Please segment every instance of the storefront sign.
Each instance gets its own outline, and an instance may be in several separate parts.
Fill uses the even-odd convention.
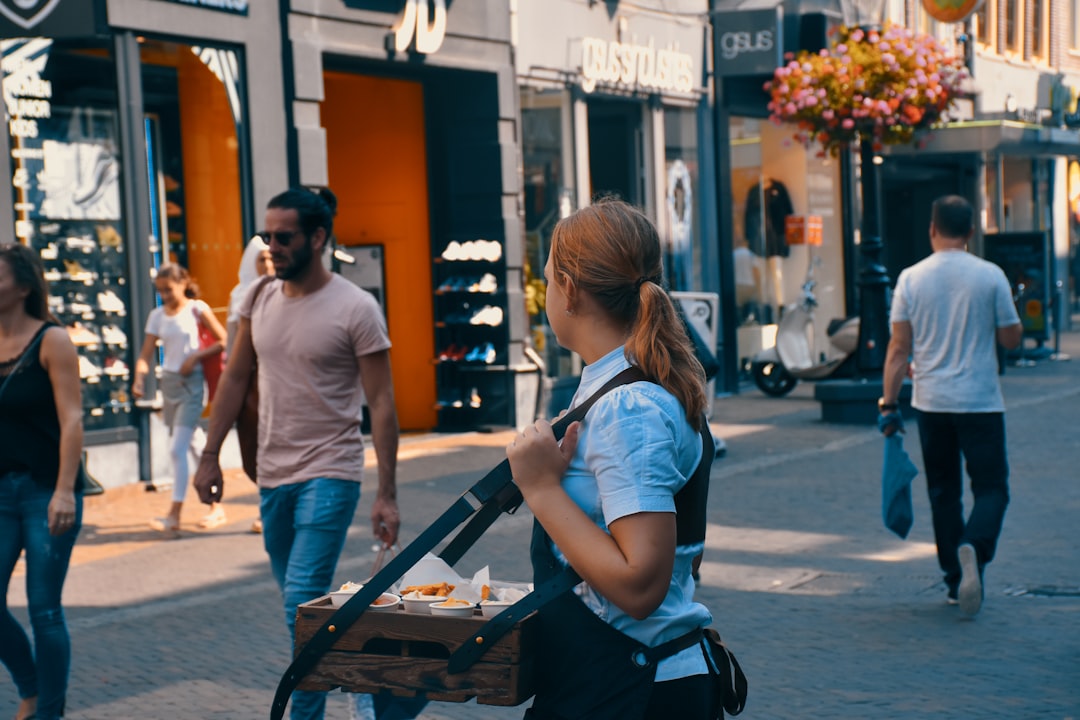
[[[397,25],[393,26],[396,52],[406,52],[415,39],[415,51],[421,54],[431,54],[437,52],[442,45],[446,32],[446,0],[432,0],[434,19],[430,17],[429,4],[428,0],[407,0],[403,13]]]
[[[782,6],[766,10],[743,10],[721,13],[715,24],[715,53],[717,73],[722,76],[771,74],[782,63]]]
[[[100,3],[95,0],[0,0],[0,37],[46,36],[51,37],[89,36],[97,33],[96,12]]]
[[[690,55],[679,51],[678,45],[671,45],[665,49],[657,50],[652,38],[644,45],[611,41],[586,36],[582,41],[582,89],[586,92],[591,92],[601,83],[640,89],[688,93],[694,90],[693,60]]]
[[[160,1],[176,4],[187,5],[234,14],[246,16],[248,15],[249,0],[162,0]]]

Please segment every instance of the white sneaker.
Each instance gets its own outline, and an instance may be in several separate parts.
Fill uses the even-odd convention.
[[[109,345],[125,345],[127,342],[126,334],[120,328],[115,325],[103,326],[101,331],[104,342]]]
[[[462,255],[462,251],[461,244],[456,241],[451,241],[444,250],[441,256],[444,260],[452,261],[464,259]]]
[[[491,273],[485,273],[476,284],[474,292],[485,293],[494,293],[497,289],[497,282],[495,276]]]
[[[492,262],[496,262],[501,258],[502,250],[501,244],[497,241],[491,240],[493,241],[477,241],[479,242],[483,242],[483,247],[480,254],[480,259],[486,260]]]
[[[68,248],[72,249],[81,250],[86,253],[92,252],[97,246],[95,242],[88,236],[71,236],[66,238],[65,242]]]
[[[958,591],[958,599],[960,610],[968,616],[974,616],[980,611],[983,598],[983,590],[982,581],[979,570],[976,551],[971,544],[966,543],[959,546],[958,555],[961,566],[961,579]]]
[[[126,309],[124,304],[116,294],[111,290],[107,290],[97,295],[97,300],[99,308],[104,312],[122,315],[126,314]]]
[[[80,355],[79,358],[79,370],[80,378],[84,379],[99,378],[102,373],[101,369],[96,366],[84,356]]]
[[[471,325],[487,325],[495,327],[502,324],[503,318],[503,312],[501,308],[488,305],[479,310],[471,317],[469,321]]]
[[[120,358],[111,357],[106,360],[104,374],[115,377],[128,375],[129,369],[127,365]]]

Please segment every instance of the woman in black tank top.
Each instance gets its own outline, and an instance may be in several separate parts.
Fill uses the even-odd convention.
[[[34,645],[7,607],[6,593],[0,599],[0,659],[10,672],[21,699],[15,720],[51,720],[63,714],[70,664],[70,640],[61,604],[62,588],[74,542],[81,527],[82,509],[81,491],[76,485],[82,447],[82,413],[77,355],[67,333],[55,323],[47,308],[48,291],[39,259],[32,250],[16,243],[0,245],[0,558],[9,584],[16,557],[26,552],[26,583]]]

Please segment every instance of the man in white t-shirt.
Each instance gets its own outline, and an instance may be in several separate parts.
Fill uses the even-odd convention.
[[[983,601],[982,569],[993,559],[1009,499],[1003,399],[998,378],[997,344],[1013,349],[1022,341],[1022,330],[1007,278],[998,266],[967,253],[966,246],[973,234],[973,208],[962,196],[944,196],[933,202],[930,232],[932,255],[903,271],[898,278],[891,306],[892,333],[884,373],[879,425],[887,436],[903,428],[896,403],[903,380],[911,366],[913,383],[912,405],[916,410],[939,562],[944,573],[948,600],[968,615],[976,615]],[[961,456],[966,463],[975,502],[966,523],[963,516],[963,476]]]
[[[206,446],[194,482],[204,503],[220,497],[224,486],[216,453],[240,411],[256,359],[258,364],[259,414],[257,469],[264,543],[274,576],[282,591],[286,624],[292,639],[297,605],[327,594],[358,502],[364,465],[364,448],[360,425],[362,397],[366,397],[378,467],[378,489],[370,514],[374,533],[387,547],[397,541],[399,518],[396,496],[396,459],[399,436],[389,357],[390,344],[380,307],[372,295],[326,269],[320,259],[331,236],[337,199],[326,189],[317,194],[301,188],[278,194],[268,205],[262,239],[268,244],[277,278],[255,282],[240,309],[239,331],[214,403]],[[291,719],[318,720],[324,716],[325,693],[296,691],[291,698]]]

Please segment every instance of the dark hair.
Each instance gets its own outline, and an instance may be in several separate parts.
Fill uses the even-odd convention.
[[[44,276],[44,270],[39,257],[33,250],[19,243],[0,244],[0,260],[6,261],[12,270],[16,286],[30,291],[24,301],[24,309],[27,315],[43,321],[57,322],[48,309],[49,289]]]
[[[973,231],[974,211],[970,203],[963,197],[956,195],[948,195],[937,198],[932,205],[932,221],[940,235],[944,237],[958,239],[966,239]]]
[[[184,294],[188,299],[197,299],[199,296],[199,287],[187,269],[176,263],[166,263],[159,267],[155,279],[163,279],[185,285]]]
[[[551,241],[551,257],[555,281],[562,286],[567,282],[593,296],[612,318],[626,327],[630,335],[624,348],[634,363],[679,400],[693,426],[698,429],[706,406],[705,377],[671,299],[662,286],[661,244],[655,227],[641,211],[621,200],[604,198],[560,221],[554,229]]]
[[[297,211],[302,232],[309,238],[319,226],[325,229],[328,245],[333,233],[333,222],[337,209],[337,198],[329,188],[319,188],[314,191],[299,187],[294,187],[273,197],[267,204],[267,209],[292,209]]]

